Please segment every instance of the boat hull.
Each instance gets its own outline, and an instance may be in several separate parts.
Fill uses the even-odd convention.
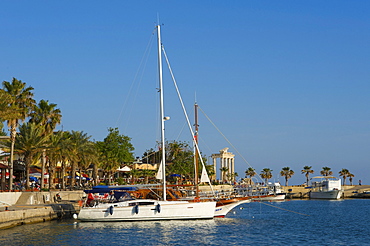
[[[233,201],[229,202],[219,202],[217,203],[214,215],[214,217],[224,217],[233,209],[238,206],[242,204],[249,203],[251,202],[251,199],[247,198],[234,198]]]
[[[314,192],[316,191],[311,191],[309,195],[310,199],[340,199],[342,196],[343,195],[343,191],[341,190],[333,190],[329,191],[320,191]]]
[[[281,201],[285,200],[286,196],[286,194],[284,193],[281,194],[271,195],[257,197],[253,198],[253,201]]]
[[[155,204],[147,205],[123,206],[119,206],[119,204],[100,204],[94,207],[82,207],[77,218],[82,221],[140,221],[163,220],[180,220],[203,219],[213,219],[216,205],[216,202],[205,202],[195,203],[183,202],[161,201],[156,201]]]

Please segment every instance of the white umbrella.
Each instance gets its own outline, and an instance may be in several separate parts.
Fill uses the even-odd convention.
[[[126,172],[128,172],[132,170],[127,166],[125,166],[125,167],[117,169],[117,171]]]

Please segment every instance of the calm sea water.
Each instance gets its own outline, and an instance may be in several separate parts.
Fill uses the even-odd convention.
[[[133,245],[370,245],[370,200],[353,199],[355,200],[324,201],[316,200],[298,200],[270,203],[257,203],[245,204],[237,208],[225,218],[211,220],[189,221],[126,222],[95,223],[85,222],[75,222],[74,220],[54,221],[30,225],[25,225],[0,231],[0,245]]]

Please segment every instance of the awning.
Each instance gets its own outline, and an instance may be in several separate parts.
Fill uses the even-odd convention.
[[[124,172],[129,172],[132,170],[127,166],[125,166],[125,167],[117,169],[117,171]]]
[[[41,173],[30,173],[29,175],[33,177],[41,178]],[[49,174],[44,174],[44,178],[49,178]]]

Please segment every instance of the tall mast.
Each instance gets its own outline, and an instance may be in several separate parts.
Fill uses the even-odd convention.
[[[162,65],[162,47],[160,31],[160,26],[158,23],[157,28],[157,33],[158,53],[158,66],[159,82],[160,102],[160,110],[161,130],[161,140],[162,160],[162,172],[163,192],[163,200],[166,200],[166,183],[165,164],[166,166],[165,157],[165,140],[164,127],[164,123],[165,119],[164,114],[163,84]]]
[[[199,184],[198,177],[198,156],[199,156],[198,149],[198,126],[199,128],[198,121],[198,106],[196,102],[195,102],[194,106],[195,118],[195,122],[194,127],[195,125],[194,139],[196,144],[195,149],[195,178],[194,180],[196,188],[196,197],[199,197],[199,189],[198,182]]]

